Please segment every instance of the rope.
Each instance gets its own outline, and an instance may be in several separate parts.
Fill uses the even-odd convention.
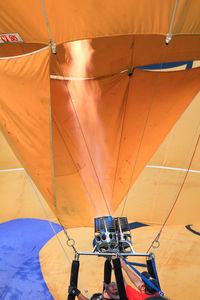
[[[130,264],[124,257],[123,259],[128,266],[139,276],[140,276],[142,280],[154,289],[154,290],[162,295],[164,295],[164,293],[159,289],[161,288],[158,288],[148,279],[135,268],[134,268],[132,264]]]
[[[49,107],[50,121],[50,136],[51,154],[52,173],[53,183],[53,188],[54,204],[55,208],[56,206],[56,193],[54,175],[54,166],[53,151],[53,147],[52,128],[52,117],[54,121],[59,134],[60,134],[61,138],[62,139],[65,146],[69,155],[70,156],[75,167],[80,177],[87,194],[89,199],[95,210],[97,215],[99,215],[97,207],[95,206],[91,195],[90,194],[85,182],[84,181],[79,171],[72,154],[66,144],[62,134],[58,126],[55,118],[53,118],[53,113],[51,107],[51,88],[50,91],[50,96]],[[49,75],[51,69],[50,62],[49,64]],[[62,223],[59,220],[60,224]],[[51,74],[50,77],[51,79]]]
[[[153,101],[154,101],[157,89],[157,83],[159,79],[160,75],[160,72],[156,72],[156,75],[154,88],[149,106],[147,116],[144,125],[140,141],[138,149],[136,156],[136,158],[133,164],[133,168],[131,174],[128,188],[127,193],[124,200],[124,204],[123,204],[121,216],[123,215],[124,211],[127,201],[129,194],[130,189],[133,176],[134,175],[136,166],[141,148],[144,136],[149,118],[151,109],[152,107]],[[167,50],[166,47],[163,53],[163,56],[162,61],[163,61],[160,65],[160,69],[161,71],[167,52]]]
[[[125,91],[124,97],[125,101],[124,108],[124,112],[122,118],[122,124],[120,138],[118,151],[115,172],[113,185],[111,199],[111,204],[113,199],[115,186],[116,183],[117,173],[119,162],[120,153],[122,140],[124,126],[126,113],[127,106],[128,100],[129,90],[131,77],[132,77],[134,69],[132,67],[127,71],[132,73],[128,73],[129,77],[127,87]],[[131,52],[130,65],[133,66],[133,53],[134,37],[133,37],[131,45],[132,50]],[[121,71],[120,73],[124,72],[125,71]]]
[[[129,76],[128,83],[128,84],[126,89],[124,99],[125,97],[124,112],[122,118],[122,122],[120,138],[118,151],[117,158],[116,166],[115,171],[113,186],[112,191],[111,200],[111,204],[113,199],[115,186],[116,183],[117,173],[119,162],[120,153],[122,140],[124,126],[126,111],[128,99],[128,96],[130,84],[130,78]]]
[[[147,254],[151,248],[153,246],[152,253],[156,247],[157,248],[155,245],[155,243],[160,243],[158,242],[163,228],[167,222],[172,212],[180,194],[182,190],[184,184],[189,173],[189,170],[193,160],[194,156],[195,155],[197,146],[198,146],[200,135],[199,136],[198,140],[197,138],[197,143],[193,154],[188,168],[184,178],[181,186],[178,193],[173,205],[172,206],[166,218],[161,227],[160,231],[157,236],[154,240],[151,245],[147,251]],[[172,30],[175,18],[175,16],[178,4],[178,0],[176,0],[175,6],[174,9],[170,26],[169,32],[166,37],[166,45],[168,45],[172,38]],[[159,244],[158,245],[159,247]]]
[[[176,12],[178,4],[178,0],[176,0],[176,1],[173,13],[171,22],[170,27],[169,33],[167,34],[166,39],[166,44],[168,45],[172,38],[172,30],[174,22]]]
[[[86,77],[88,78],[82,77],[68,77],[55,75],[51,75],[50,78],[54,79],[65,80],[81,80],[79,81],[87,80],[91,80],[100,79],[113,76],[115,75],[124,73],[129,71],[129,69],[126,69],[119,72],[108,75],[101,76],[95,77]],[[116,177],[118,166],[120,149],[122,137],[124,121],[125,117],[125,112],[124,112],[122,124],[122,127],[120,139],[119,148],[116,167],[114,178],[113,188],[112,190],[111,203],[112,201],[114,192],[114,188],[116,181]],[[71,158],[78,172],[78,169],[72,155],[67,146],[57,125],[57,128],[61,137],[62,138],[64,143]],[[128,95],[128,91],[130,83],[130,77],[129,79],[127,88],[125,92],[127,96],[125,102],[125,111],[126,109]],[[93,205],[92,199],[91,195],[90,195],[85,183],[84,182],[83,178],[81,176],[81,179],[84,185]],[[54,122],[56,123],[55,119],[54,117]],[[95,206],[96,212],[97,210]],[[99,215],[98,211],[97,214],[98,215]]]
[[[183,166],[185,167],[186,163],[187,159],[188,160],[190,153],[191,150],[190,150],[195,140],[195,138],[199,131],[200,127],[200,121],[197,125],[196,129],[194,134],[190,145],[186,156],[184,162]],[[159,239],[161,234],[160,232],[152,243],[147,252],[147,254],[152,246],[153,248],[152,252],[153,254],[154,250],[160,246]],[[181,175],[179,175],[174,191],[174,197],[176,194],[177,189],[178,191],[178,186],[180,178]],[[186,169],[179,169],[182,171],[188,171],[188,173],[192,170]],[[170,203],[168,209],[169,211],[170,209]],[[171,202],[173,202],[172,200]]]
[[[60,134],[61,138],[62,139],[65,146],[70,157],[71,157],[73,164],[77,171],[77,172],[79,175],[84,187],[89,198],[91,203],[96,211],[96,214],[99,215],[98,209],[97,208],[94,204],[91,194],[90,194],[86,184],[81,175],[74,159],[72,154],[69,149],[65,141],[65,140],[62,135],[61,131],[60,131],[56,121],[54,117],[53,118],[54,121],[59,134]]]
[[[152,253],[156,247],[157,248],[155,245],[155,243],[159,243],[159,239],[163,229],[167,222],[177,202],[184,185],[186,181],[187,177],[189,173],[190,168],[193,161],[194,157],[196,153],[197,148],[199,144],[200,138],[200,133],[199,136],[198,136],[194,151],[193,152],[189,165],[186,172],[182,183],[180,187],[174,202],[171,208],[164,221],[158,234],[147,251],[147,254],[151,248],[151,247],[153,248]]]
[[[84,143],[86,147],[87,151],[88,154],[94,171],[99,187],[108,212],[110,216],[111,214],[110,209],[109,209],[107,201],[105,196],[101,185],[100,180],[97,173],[93,160],[88,146],[84,132],[82,128],[81,123],[79,119],[78,115],[72,100],[71,94],[68,87],[66,81],[65,83],[66,89],[70,99],[71,103],[72,106],[76,117],[81,134],[83,138]],[[62,69],[58,60],[57,55],[56,57],[57,61],[60,72],[64,78],[64,75]]]
[[[54,168],[54,164],[53,149],[53,145],[52,128],[52,115],[51,100],[51,96],[50,79],[49,82],[49,120],[50,138],[50,142],[51,160],[51,165],[52,177],[53,193],[54,205],[56,208],[56,192],[55,183]],[[50,76],[51,64],[51,55],[49,50],[49,74]]]
[[[67,254],[57,234],[57,233],[54,228],[51,221],[50,220],[46,211],[42,202],[32,181],[26,170],[25,171],[26,175],[35,193],[37,199],[40,204],[43,211],[49,223],[49,224],[53,231],[63,251],[69,263],[71,264],[71,262],[68,255]],[[60,224],[62,227],[62,228],[64,227]]]
[[[178,4],[178,0],[176,0],[176,1],[173,13],[172,20],[171,21],[169,33],[171,34],[174,22],[176,12]]]
[[[42,7],[46,23],[47,27],[50,40],[50,43],[52,50],[53,53],[56,54],[56,46],[53,41],[49,25],[45,9],[44,5],[43,0],[40,0],[41,2]]]
[[[66,258],[70,265],[72,264],[70,259],[57,233],[54,228],[52,223],[49,218],[47,213],[43,204],[31,179],[26,170],[25,169],[25,173],[35,193],[37,199],[40,204],[41,207],[46,217],[49,224],[53,231],[60,246],[63,251]],[[81,280],[82,279],[78,279],[80,283],[82,288],[87,296],[90,298],[88,294],[88,290],[86,290]],[[69,240],[73,240],[71,239],[70,239],[65,229],[63,227],[59,220],[58,218],[58,220],[66,235],[67,236],[68,236]],[[75,248],[73,247],[72,247],[73,249]]]

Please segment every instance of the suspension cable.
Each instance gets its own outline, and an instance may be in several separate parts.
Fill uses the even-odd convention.
[[[71,265],[71,261],[58,235],[58,234],[53,226],[52,222],[51,222],[49,217],[44,206],[36,189],[30,177],[25,169],[24,170],[26,175],[33,189],[37,199],[46,217],[49,224],[53,231],[60,246],[63,251],[66,258],[70,265]],[[67,233],[67,230],[63,227],[58,218],[57,219],[61,227],[63,228],[64,232],[68,239],[67,245],[72,247],[75,253],[77,252],[74,245],[75,241],[72,246],[71,244],[70,246],[70,241],[74,241],[75,240],[71,239]],[[86,289],[85,288],[81,280],[82,279],[78,279],[80,283],[82,288],[87,296],[90,298],[88,294],[88,290]]]
[[[113,184],[111,198],[111,203],[112,203],[114,195],[114,191],[117,178],[117,174],[119,163],[120,153],[121,149],[122,139],[124,127],[125,120],[127,107],[130,84],[130,81],[134,71],[133,64],[133,48],[134,42],[132,39],[131,48],[132,48],[131,53],[130,65],[131,67],[129,70],[128,77],[129,75],[127,87],[124,94],[124,110],[122,118],[122,123],[120,137],[118,151],[116,165],[115,171]],[[133,38],[134,40],[134,37]]]
[[[162,231],[168,220],[177,202],[182,190],[188,176],[193,160],[196,153],[196,151],[198,147],[200,139],[200,133],[197,139],[193,153],[191,158],[186,172],[181,185],[175,198],[174,203],[173,203],[171,208],[164,220],[159,231],[159,232],[148,249],[147,252],[147,254],[152,247],[152,253],[156,247],[157,249],[156,243],[159,247],[159,239],[161,235]]]
[[[153,95],[152,93],[152,98],[150,103],[148,112],[146,120],[143,131],[138,149],[136,156],[135,162],[133,166],[132,174],[131,175],[128,189],[124,202],[121,215],[123,215],[129,192],[132,180],[135,170],[141,147],[143,140],[144,135],[148,121],[153,101],[155,97],[157,86],[157,84],[155,83],[154,88]],[[175,16],[178,4],[178,0],[176,0],[175,6],[174,8],[171,22],[169,32],[166,37],[166,45],[168,45],[171,40],[172,36],[172,30],[175,18]],[[163,57],[162,62],[160,66],[160,70],[162,69],[163,63],[164,63],[167,52],[166,47],[163,54]],[[160,76],[160,72],[158,72],[158,75],[156,80],[154,81],[156,82],[157,80],[157,83]]]
[[[127,104],[128,100],[129,89],[130,85],[130,77],[129,75],[128,83],[125,91],[124,98],[124,112],[122,118],[122,123],[120,137],[118,150],[117,157],[116,165],[115,170],[113,185],[112,189],[111,200],[111,204],[114,196],[114,191],[117,178],[117,174],[119,162],[121,146],[122,142],[123,132],[125,120]]]
[[[175,16],[178,4],[178,0],[176,0],[175,6],[174,8],[171,22],[169,32],[166,37],[166,45],[168,45],[172,38],[172,30],[175,18]]]
[[[148,165],[145,167],[148,167],[157,168],[161,170],[164,169],[174,170],[181,171],[187,171],[186,167],[186,163],[187,161],[190,157],[191,147],[194,143],[195,142],[195,138],[197,135],[200,128],[200,121],[197,125],[197,126],[193,135],[193,137],[188,148],[187,154],[186,154],[182,168],[179,168],[165,167],[164,164],[166,161],[166,152],[169,150],[165,150],[165,152],[164,156],[162,160],[161,166],[152,166]],[[174,191],[172,198],[175,197],[176,193],[178,189],[178,185],[180,180],[181,174],[180,172],[175,186]],[[154,190],[158,188],[158,182],[160,181],[161,175],[162,172],[159,172],[159,173],[156,180],[157,183]],[[174,201],[172,200],[171,200],[168,206],[167,212],[168,210],[169,212],[171,205],[171,203]],[[200,173],[200,171],[192,170],[190,168],[189,172],[195,172]],[[169,141],[171,139],[172,133],[170,133],[169,137]],[[168,142],[167,149],[168,149],[170,142]],[[154,200],[155,202],[155,199]]]
[[[56,208],[56,191],[55,182],[55,178],[54,173],[55,175],[54,168],[54,164],[53,147],[53,142],[52,125],[52,113],[51,96],[51,92],[50,81],[49,83],[49,125],[50,141],[50,145],[51,163],[52,181],[53,189],[53,193],[54,205]],[[49,48],[49,74],[50,76],[51,64],[51,59],[50,46]]]
[[[125,195],[124,203],[122,209],[121,216],[123,215],[127,201],[129,194],[130,189],[134,173],[135,173],[135,171],[138,159],[143,141],[144,136],[147,126],[153,102],[154,101],[158,86],[157,84],[160,77],[161,71],[157,71],[155,77],[155,82],[153,91],[149,105],[147,114],[143,129],[141,136],[140,141],[136,155],[135,162],[134,160],[133,165],[130,178],[126,196]],[[167,52],[166,46],[163,53],[162,63],[160,65],[160,70],[162,69],[165,59]]]
[[[79,175],[83,185],[85,189],[89,199],[96,212],[97,215],[99,215],[98,209],[94,203],[93,198],[92,200],[92,195],[91,195],[83,178],[80,173],[74,158],[73,157],[73,156],[66,143],[64,138],[63,137],[63,136],[58,126],[54,116],[52,116],[54,121],[59,134],[61,138],[62,139],[66,149],[72,161],[75,168],[76,168],[77,172]]]
[[[54,42],[53,41],[49,25],[46,13],[45,7],[43,1],[44,0],[40,0],[41,2],[42,7],[45,19],[45,20],[47,27],[50,40],[50,43],[52,50],[53,53],[56,54],[56,46]]]
[[[197,148],[199,143],[200,138],[200,134],[199,134],[195,147],[194,151],[191,158],[190,162],[185,175],[183,181],[179,190],[176,198],[173,205],[164,222],[163,223],[163,224],[160,231],[160,233],[167,222],[171,214],[173,209],[174,209],[175,204],[176,204],[182,190],[190,170],[192,162],[193,162],[194,157],[196,153]]]
[[[106,206],[107,210],[110,216],[111,214],[110,209],[107,202],[106,198],[103,191],[99,177],[97,173],[97,171],[95,167],[94,162],[91,155],[83,129],[77,112],[74,104],[72,100],[71,94],[70,92],[67,84],[66,81],[64,81],[65,83],[66,90],[69,96],[71,104],[73,108],[75,114],[76,120],[77,120],[80,131],[83,138],[84,143],[86,147],[88,155],[90,159],[92,166],[94,172],[100,189],[102,196]],[[57,56],[56,57],[57,61],[60,72],[64,78],[64,74],[59,62]]]

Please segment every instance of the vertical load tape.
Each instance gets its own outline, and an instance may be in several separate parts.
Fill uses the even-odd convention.
[[[154,278],[155,278],[158,284],[158,288],[160,289],[160,285],[156,269],[155,262],[154,258],[152,257],[153,258],[148,258],[147,261],[147,269],[149,274]]]
[[[109,284],[111,281],[111,275],[112,269],[111,265],[110,260],[107,259],[105,262],[104,269],[104,283]]]
[[[77,288],[78,277],[79,267],[79,261],[75,260],[73,260],[71,268],[70,286],[71,286],[75,288]],[[73,300],[75,299],[75,295],[73,295],[69,294],[68,296],[68,300]]]
[[[126,296],[126,293],[124,283],[121,267],[120,259],[118,258],[114,259],[113,258],[113,262],[115,274],[118,290],[119,295],[120,299],[121,300],[128,300]]]

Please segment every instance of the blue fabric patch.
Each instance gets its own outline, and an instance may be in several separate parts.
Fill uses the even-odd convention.
[[[54,236],[54,232],[50,226],[48,221],[37,219],[17,219],[0,224],[0,299],[5,300],[21,300],[25,299],[27,300],[38,299],[43,300],[54,299],[51,294],[45,282],[41,271],[39,257],[39,252],[48,241]],[[52,223],[56,233],[60,232],[62,228],[59,224]]]
[[[173,62],[169,63],[155,64],[149,65],[138,67],[136,68],[139,69],[146,70],[150,69],[154,70],[152,69],[158,69],[156,70],[163,69],[167,69],[176,67],[181,66],[186,64],[186,69],[188,69],[192,68],[193,62],[194,61],[186,61],[182,62]]]
[[[198,232],[191,228],[192,225],[187,225],[184,227],[194,234],[195,234],[200,236],[200,232]]]
[[[129,223],[130,230],[142,227],[146,226],[150,226],[149,225],[144,223],[138,222],[131,222],[133,223]]]

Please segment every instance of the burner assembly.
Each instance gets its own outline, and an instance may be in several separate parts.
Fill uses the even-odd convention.
[[[127,254],[131,253],[135,253],[132,246],[132,237],[130,232],[130,228],[126,217],[118,217],[114,218],[110,216],[105,216],[103,217],[95,218],[94,220],[95,230],[94,247],[93,252],[96,253],[127,253]]]
[[[99,217],[94,219],[94,230],[93,249],[92,251],[84,252],[79,251],[75,253],[76,260],[81,255],[90,255],[106,257],[106,258],[114,256],[118,257],[119,256],[123,257],[134,256],[134,257],[139,256],[147,257],[151,254],[145,253],[136,253],[133,248],[132,243],[132,238],[128,221],[126,217],[120,217],[105,216]]]
[[[112,268],[114,271],[118,288],[120,297],[120,299],[127,300],[122,271],[120,259],[122,258],[129,266],[138,275],[148,284],[152,285],[152,283],[136,269],[133,265],[147,268],[149,274],[157,281],[157,286],[153,285],[154,290],[164,295],[160,288],[156,268],[154,256],[153,249],[151,253],[136,253],[133,248],[132,243],[132,237],[130,232],[130,228],[126,217],[122,217],[103,216],[94,219],[94,228],[93,251],[85,252],[75,251],[75,255],[72,264],[70,283],[70,286],[77,287],[77,282],[79,266],[79,256],[84,255],[97,256],[105,258],[104,271],[104,283],[111,283],[111,278]],[[146,258],[146,263],[134,262],[127,262],[126,259],[128,256],[135,257],[142,257]],[[71,247],[74,246],[72,238],[72,242]],[[68,296],[68,300],[73,300],[75,299],[70,299]],[[154,245],[155,249],[157,246]]]

